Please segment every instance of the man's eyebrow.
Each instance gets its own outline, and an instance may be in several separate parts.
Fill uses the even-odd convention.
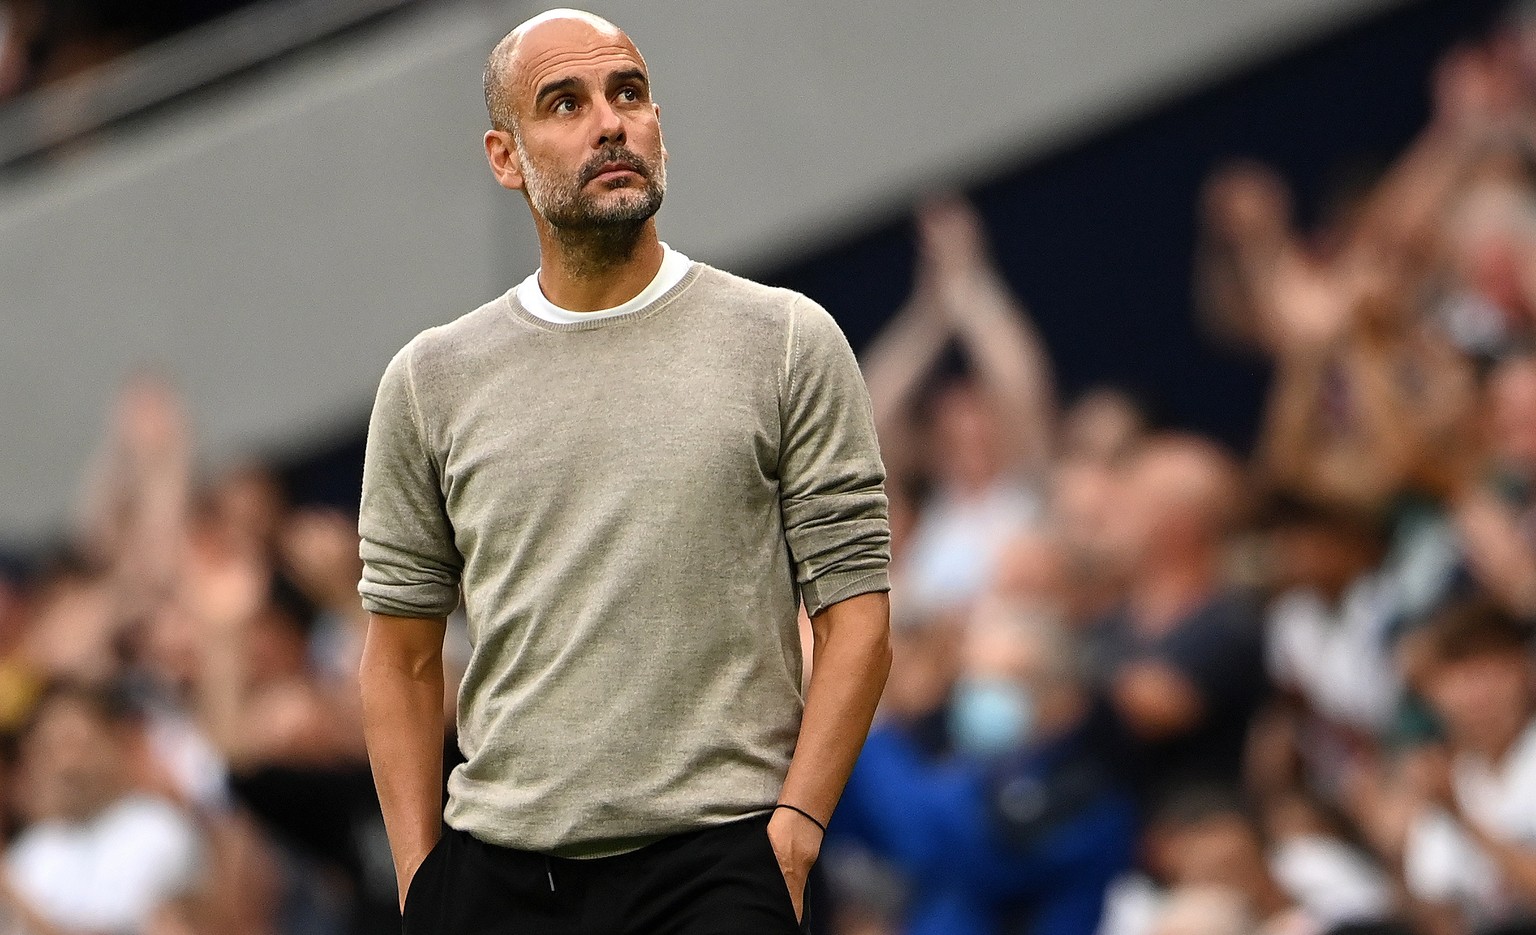
[[[581,84],[576,77],[565,77],[547,83],[538,90],[535,99],[536,105],[550,95],[560,92],[573,90]]]
[[[630,81],[634,81],[647,88],[649,87],[648,77],[644,72],[637,68],[632,68],[617,72],[611,75],[608,80],[610,85]]]

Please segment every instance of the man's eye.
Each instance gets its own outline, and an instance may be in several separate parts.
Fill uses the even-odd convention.
[[[639,99],[638,91],[632,87],[627,87],[620,90],[619,95],[620,99],[627,102],[633,102]]]
[[[573,113],[576,108],[576,104],[574,100],[570,98],[562,98],[554,104],[553,109],[556,113],[565,114]]]

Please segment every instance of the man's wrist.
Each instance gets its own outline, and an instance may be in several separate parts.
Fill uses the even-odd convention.
[[[782,809],[796,813],[814,825],[824,834],[827,832],[827,823],[818,818],[810,812],[795,805],[785,802],[780,802],[775,805],[775,812]]]

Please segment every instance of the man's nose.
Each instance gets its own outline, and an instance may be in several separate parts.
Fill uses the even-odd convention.
[[[615,110],[608,101],[604,100],[598,104],[595,114],[597,133],[597,146],[625,143],[625,133],[623,121],[616,109]]]

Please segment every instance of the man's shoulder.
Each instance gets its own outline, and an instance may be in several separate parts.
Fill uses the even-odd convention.
[[[799,308],[821,308],[806,296],[791,289],[764,284],[700,262],[700,274],[694,286],[698,298],[713,303],[728,303],[738,312],[771,317],[786,321]]]
[[[440,359],[444,356],[458,356],[466,350],[485,347],[489,341],[510,331],[504,327],[507,316],[503,307],[507,296],[502,295],[451,321],[424,329],[417,334],[401,349],[400,355],[410,357],[414,364],[425,360]]]
[[[848,346],[841,327],[827,310],[806,295],[790,289],[766,285],[737,275],[700,264],[703,268],[694,288],[699,289],[695,300],[710,308],[728,310],[729,327],[734,331],[756,335],[765,340],[787,341],[798,350],[797,357],[807,349],[816,348],[825,353],[826,349]]]

